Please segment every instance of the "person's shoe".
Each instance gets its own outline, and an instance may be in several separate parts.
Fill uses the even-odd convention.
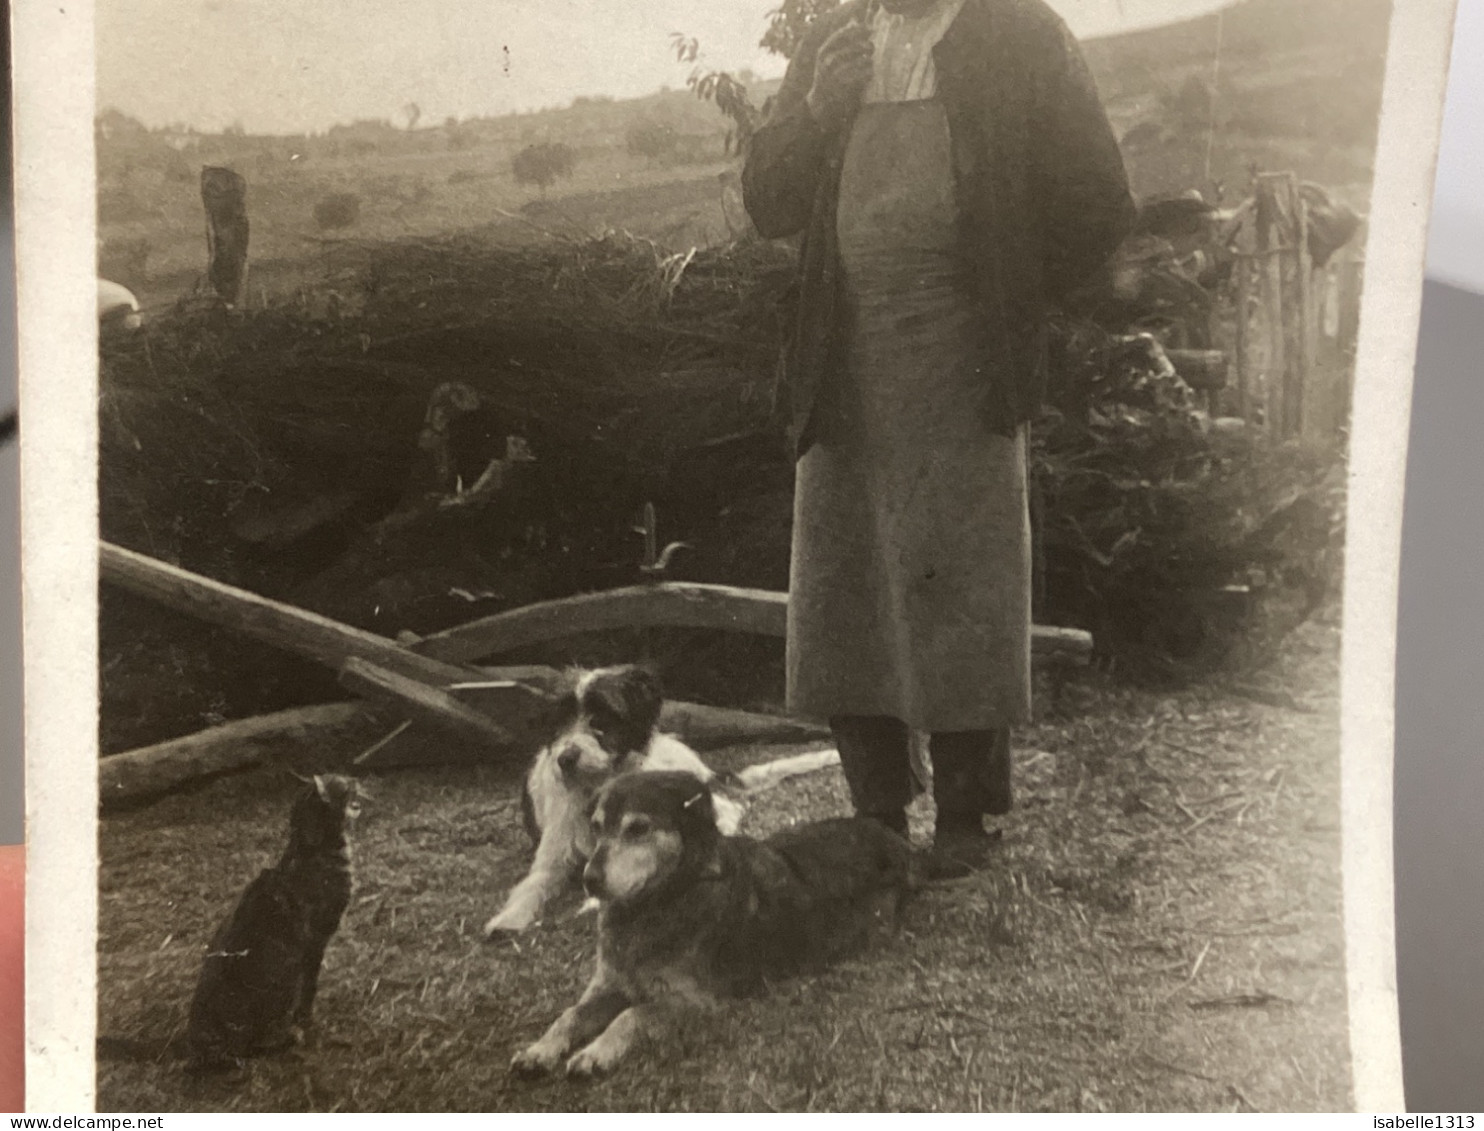
[[[978,813],[939,812],[937,819],[933,844],[926,861],[928,877],[932,879],[956,879],[986,869],[1001,841],[1002,830],[987,832]]]

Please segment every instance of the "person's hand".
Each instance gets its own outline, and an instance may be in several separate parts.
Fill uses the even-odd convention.
[[[807,96],[807,103],[811,116],[822,126],[829,128],[837,125],[854,110],[872,73],[873,51],[869,30],[859,23],[851,22],[828,37],[820,49],[817,59],[813,84]]]

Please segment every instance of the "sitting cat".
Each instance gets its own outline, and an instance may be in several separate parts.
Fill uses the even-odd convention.
[[[344,776],[317,775],[294,803],[289,820],[289,843],[281,859],[251,882],[209,945],[190,1011],[186,1038],[191,1071],[206,1071],[240,1065],[242,1058],[295,1044],[310,1018],[323,956],[349,902],[353,882],[346,828],[361,810],[357,782]]]

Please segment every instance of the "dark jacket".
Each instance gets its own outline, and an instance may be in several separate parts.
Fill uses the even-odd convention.
[[[984,311],[981,351],[986,422],[1007,435],[1037,414],[1046,386],[1046,320],[1047,310],[1104,264],[1130,229],[1135,210],[1119,148],[1078,45],[1061,19],[1040,0],[968,0],[934,51],[938,89],[949,123],[965,255],[976,299]],[[802,234],[797,315],[783,361],[795,453],[800,455],[831,427],[817,410],[821,393],[842,363],[842,313],[836,240],[836,206],[849,123],[833,134],[822,130],[806,108],[819,48],[830,34],[864,12],[865,0],[852,0],[817,20],[799,45],[767,121],[751,139],[742,181],[746,206],[761,236],[779,238]]]

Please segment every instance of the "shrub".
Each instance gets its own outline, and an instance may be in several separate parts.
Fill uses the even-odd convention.
[[[525,146],[512,160],[512,173],[518,184],[536,184],[544,198],[548,188],[559,179],[569,178],[575,169],[576,154],[568,145],[558,142],[548,142]]]
[[[653,161],[673,153],[677,148],[680,138],[675,128],[667,123],[649,119],[634,123],[626,133],[626,148],[630,155]]]
[[[335,230],[349,227],[358,222],[361,202],[359,196],[353,193],[333,193],[322,198],[314,207],[313,214],[316,225],[322,230]]]

